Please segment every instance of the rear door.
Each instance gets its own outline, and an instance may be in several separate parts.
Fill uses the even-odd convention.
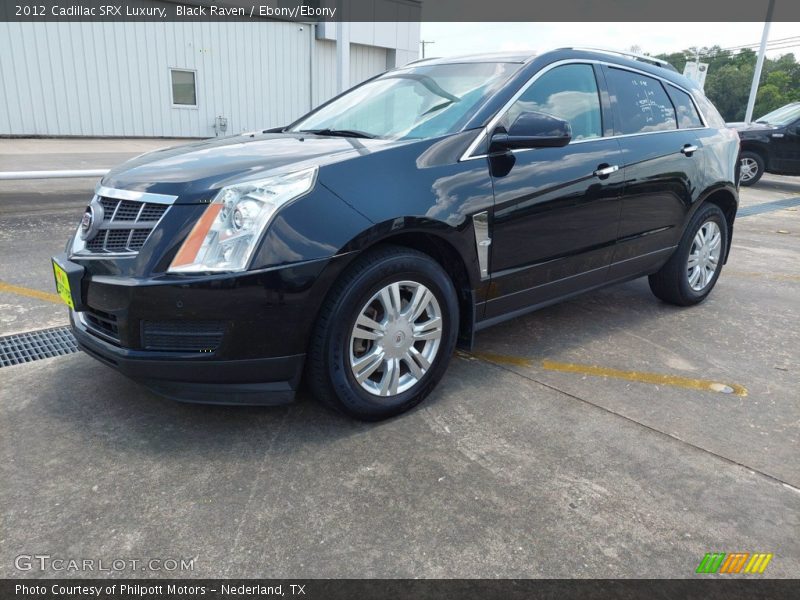
[[[679,242],[683,224],[693,202],[700,192],[704,158],[700,133],[705,127],[689,94],[667,82],[639,71],[615,66],[605,66],[605,72],[615,118],[615,126],[621,148],[625,182],[617,244],[609,273],[609,280],[620,279],[649,271],[663,263]]]
[[[485,315],[487,319],[529,308],[604,282],[613,251],[618,224],[622,179],[618,141],[609,137],[613,131],[608,100],[601,92],[597,77],[603,75],[592,64],[576,62],[557,66],[535,76],[533,82],[501,118],[496,127],[506,129],[522,111],[538,111],[569,121],[572,127],[572,141],[565,147],[524,150],[489,158],[495,197],[492,228],[491,259],[492,282]]]

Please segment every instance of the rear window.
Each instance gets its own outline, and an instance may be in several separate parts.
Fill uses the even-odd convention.
[[[688,94],[668,84],[666,87],[677,112],[678,127],[683,129],[703,127],[703,124],[692,99]]]
[[[610,68],[608,72],[609,84],[612,94],[615,98],[620,122],[618,126],[621,134],[634,134],[658,131],[673,130],[677,128],[676,112],[670,99],[660,82],[656,79],[634,72],[614,68]]]
[[[701,92],[695,92],[695,97],[698,103],[698,106],[705,119],[707,124],[711,127],[718,128],[722,128],[726,127],[725,121],[721,116],[716,108],[706,96]]]

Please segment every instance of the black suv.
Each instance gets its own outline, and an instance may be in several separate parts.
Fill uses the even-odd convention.
[[[400,413],[419,403],[440,380],[457,343],[470,348],[475,331],[595,288],[648,275],[655,296],[681,306],[701,302],[712,290],[728,255],[738,202],[735,173],[740,141],[699,89],[664,63],[596,51],[562,49],[538,56],[490,55],[420,61],[373,78],[326,103],[289,126],[153,152],[131,160],[103,177],[66,252],[54,258],[57,289],[68,304],[76,339],[85,352],[164,395],[189,401],[220,403],[281,403],[292,399],[303,374],[315,397],[355,417],[374,420]]]
[[[800,175],[800,102],[793,102],[771,112],[750,124],[742,123],[729,123],[728,126],[734,128],[738,131],[741,141],[740,166],[740,185],[749,186],[755,184],[765,172],[783,175]]]

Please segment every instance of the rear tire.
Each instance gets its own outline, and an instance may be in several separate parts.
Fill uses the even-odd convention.
[[[742,151],[739,156],[740,166],[740,185],[749,187],[757,183],[765,172],[765,163],[763,158],[758,153],[750,151]]]
[[[728,245],[728,226],[723,212],[717,205],[708,203],[699,208],[688,225],[678,247],[669,260],[658,272],[649,276],[649,284],[654,295],[665,302],[681,306],[689,306],[702,302],[712,290],[721,272]]]
[[[426,254],[399,246],[384,246],[369,252],[356,260],[334,285],[320,312],[308,353],[306,379],[314,396],[327,405],[357,419],[375,421],[391,417],[411,409],[425,398],[443,376],[456,344],[459,310],[456,291],[450,278],[440,265]]]

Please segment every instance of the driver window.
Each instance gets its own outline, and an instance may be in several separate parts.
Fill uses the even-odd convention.
[[[533,83],[512,106],[502,119],[503,126],[507,129],[521,112],[534,111],[545,113],[569,122],[572,129],[572,141],[602,137],[601,105],[593,67],[588,64],[570,64],[558,67],[546,72]]]

